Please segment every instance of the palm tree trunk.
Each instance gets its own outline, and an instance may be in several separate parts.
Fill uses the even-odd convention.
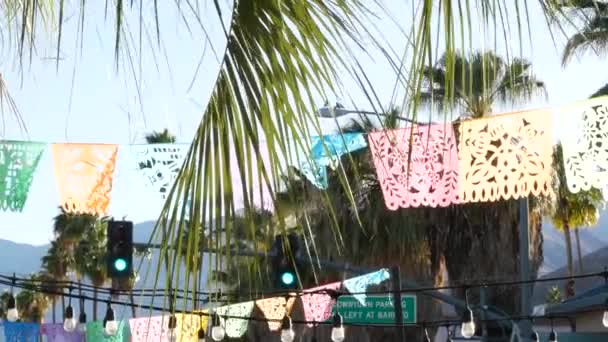
[[[568,224],[567,220],[564,220],[563,225],[563,231],[564,233],[567,257],[567,266],[568,274],[571,278],[572,277],[574,272],[573,267],[573,261],[572,244],[569,224]]]
[[[97,288],[94,288],[93,293],[93,320],[96,321],[97,319]]]
[[[577,246],[577,250],[579,267],[579,274],[580,274],[584,273],[583,266],[582,254],[580,240],[579,232],[580,228],[574,229],[576,241]]]

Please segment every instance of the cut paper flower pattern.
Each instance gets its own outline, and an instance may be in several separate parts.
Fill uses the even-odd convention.
[[[336,291],[340,289],[341,285],[341,282],[338,282],[306,290],[304,294],[300,296],[303,308],[305,320],[309,322],[323,322],[331,318],[332,308],[336,301],[335,298],[333,298],[327,293],[322,292],[322,290],[332,290]],[[308,323],[308,326],[312,327],[314,323]],[[310,291],[312,293],[305,293]]]
[[[148,145],[136,145],[131,147],[133,156],[138,172],[143,175],[146,185],[159,194],[163,201],[171,190],[183,163],[188,145],[178,144],[150,144]]]
[[[68,212],[84,213],[100,215],[104,215],[108,213],[112,183],[117,154],[117,145],[77,144],[53,144],[52,148],[54,163],[55,175],[61,200],[62,207]]]
[[[560,136],[562,143],[564,164],[568,189],[573,193],[593,188],[602,189],[608,184],[608,96],[589,100],[563,108],[559,113],[559,121],[564,130]]]
[[[40,160],[46,144],[42,143],[19,141],[0,141],[0,210],[19,212],[23,210],[34,174]]]
[[[311,145],[310,156],[304,157],[300,164],[299,168],[302,173],[312,184],[321,189],[327,189],[328,185],[327,167],[336,168],[342,155],[364,148],[368,145],[363,134],[359,133],[345,133],[343,134],[329,135],[321,137],[316,136],[311,138]]]
[[[427,126],[416,125],[403,129],[369,133],[370,149],[387,208],[394,211],[400,208],[426,206],[435,207],[439,206],[444,207],[454,203],[458,203],[458,157],[454,133],[451,125],[434,124]]]
[[[461,202],[485,202],[519,198],[531,195],[547,195],[551,193],[552,171],[552,139],[550,134],[551,116],[549,112],[545,110],[504,115],[462,122],[460,126],[459,147],[460,194],[459,198]]]

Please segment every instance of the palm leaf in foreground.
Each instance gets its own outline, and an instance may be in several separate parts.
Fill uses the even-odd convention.
[[[244,196],[245,216],[253,214],[253,192],[261,189],[253,189],[252,169],[258,169],[260,175],[258,181],[273,194],[279,189],[280,167],[291,158],[289,141],[300,141],[300,137],[310,135],[308,123],[317,121],[313,115],[314,99],[324,92],[335,78],[335,66],[339,59],[336,52],[346,48],[341,37],[354,36],[353,22],[347,18],[360,18],[361,4],[357,1],[270,1],[237,1],[233,13],[225,55],[212,95],[183,166],[157,223],[155,233],[164,241],[157,273],[163,263],[168,272],[163,284],[165,288],[177,287],[180,278],[186,278],[186,287],[195,291],[193,270],[202,270],[196,264],[201,262],[197,247],[202,240],[207,247],[224,248],[215,260],[214,269],[220,269],[224,255],[229,260],[235,210],[230,170],[238,170]],[[262,159],[261,140],[266,142],[270,165],[258,163]],[[189,239],[197,243],[184,243],[182,237],[186,230],[190,232]],[[180,264],[185,257],[186,274],[180,274]],[[255,226],[250,222],[248,234],[255,235]],[[175,248],[168,248],[169,241],[177,241]],[[185,256],[176,251],[186,248]],[[235,156],[236,166],[230,159]],[[204,222],[207,230],[200,229]]]

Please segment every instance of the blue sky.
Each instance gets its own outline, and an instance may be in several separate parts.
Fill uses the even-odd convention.
[[[22,70],[11,53],[0,53],[0,69],[27,125],[30,140],[50,142],[97,142],[122,144],[143,143],[143,134],[166,127],[177,134],[179,142],[189,142],[200,119],[202,111],[212,88],[218,65],[217,60],[208,44],[205,49],[204,34],[196,25],[191,25],[192,34],[188,33],[172,1],[161,4],[161,25],[164,47],[162,51],[145,43],[140,71],[139,56],[133,56],[132,68],[127,55],[121,56],[118,73],[115,68],[113,21],[104,21],[103,6],[88,5],[83,48],[77,47],[77,12],[68,10],[61,55],[63,59],[57,72],[54,61],[47,59],[55,54],[55,39],[41,39],[30,65],[26,58]],[[561,105],[584,99],[608,81],[604,59],[593,56],[576,59],[565,68],[561,67],[561,40],[555,48],[543,20],[532,20],[532,47],[526,40],[524,56],[531,60],[539,78],[545,81],[549,97],[548,103],[543,100],[535,101],[525,106]],[[47,150],[41,161],[33,182],[26,207],[22,213],[0,212],[0,238],[34,244],[45,244],[52,236],[52,217],[57,214],[58,195],[53,176],[51,155]],[[126,216],[136,222],[156,219],[161,204],[145,194],[145,189],[121,166],[120,159],[112,196],[111,213],[116,217]],[[395,80],[394,72],[377,51],[370,50],[372,56],[358,55],[383,104],[389,102]],[[208,7],[205,26],[218,54],[223,51],[223,36],[213,8]],[[391,20],[385,19],[378,22],[379,29],[400,54],[403,50],[405,38]],[[369,108],[367,101],[353,80],[345,77],[342,81],[349,93],[336,96],[348,103],[352,97],[359,108]],[[393,13],[404,13],[395,20],[408,29],[409,14],[400,7],[410,8],[407,2],[388,2]],[[6,139],[28,139],[19,129],[14,119],[7,116]],[[138,45],[136,13],[132,13],[127,21],[131,26],[127,28],[132,35],[131,49]],[[531,18],[542,15],[535,3],[531,3]],[[204,50],[206,52],[194,82],[192,80]],[[483,40],[477,36],[474,44],[483,48]],[[141,82],[138,93],[134,76]],[[152,50],[157,58],[157,63],[152,56]]]

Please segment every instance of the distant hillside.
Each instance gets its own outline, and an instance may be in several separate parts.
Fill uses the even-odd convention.
[[[40,261],[42,257],[46,252],[49,245],[35,246],[17,243],[11,241],[0,239],[0,273],[8,273],[27,274],[35,271],[40,268]]]
[[[602,272],[607,265],[608,267],[608,245],[598,250],[583,257],[584,273]],[[548,289],[554,286],[558,286],[563,293],[565,281],[558,282],[541,282],[537,283],[534,290],[533,301],[533,305],[543,304],[545,301],[545,297]],[[604,283],[604,279],[596,278],[577,279],[575,283],[576,285],[576,293],[579,294],[586,290]],[[540,278],[551,278],[567,276],[567,268],[564,266],[551,273],[545,275]],[[575,267],[575,274],[579,274],[577,267]]]
[[[565,250],[565,244],[563,232],[557,230],[549,224],[543,224],[543,235],[544,241],[543,245],[544,261],[540,271],[541,275],[552,272],[565,265],[567,261]],[[579,234],[580,235],[582,255],[586,255],[595,251],[608,245],[604,236],[608,236],[608,225],[601,229],[582,229]],[[574,234],[572,234],[572,240],[575,256],[576,259],[576,248]]]

